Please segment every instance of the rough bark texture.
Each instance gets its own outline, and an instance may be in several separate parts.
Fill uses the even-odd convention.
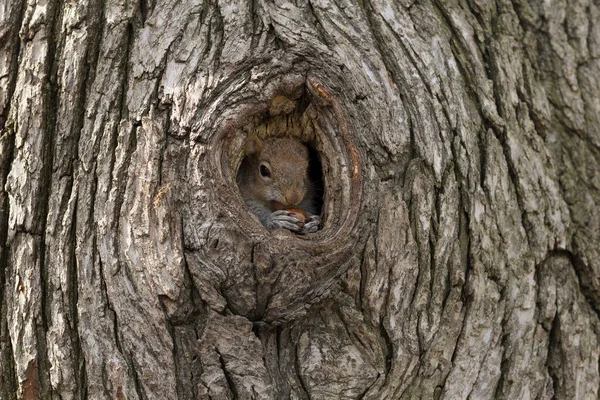
[[[285,0],[105,1],[3,0],[0,4],[0,399],[414,399],[596,399],[600,394],[600,2],[596,0],[425,0]],[[319,153],[324,177],[324,229],[313,235],[299,236],[283,231],[267,232],[245,207],[234,182],[245,136],[296,135]]]

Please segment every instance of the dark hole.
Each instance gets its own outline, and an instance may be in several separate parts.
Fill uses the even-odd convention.
[[[314,148],[309,145],[305,144],[308,150],[309,154],[309,171],[308,173],[310,181],[313,183],[315,191],[315,204],[316,214],[320,215],[322,210],[324,194],[324,184],[322,166],[318,152]]]

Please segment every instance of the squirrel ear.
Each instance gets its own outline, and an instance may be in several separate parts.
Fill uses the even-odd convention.
[[[245,154],[246,156],[254,154],[259,153],[262,151],[263,146],[261,141],[258,137],[253,135],[247,138],[245,144]]]

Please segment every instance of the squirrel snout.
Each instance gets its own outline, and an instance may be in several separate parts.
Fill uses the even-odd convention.
[[[303,193],[300,191],[293,191],[295,192],[290,192],[285,194],[283,199],[286,207],[296,207],[302,201],[303,197]]]

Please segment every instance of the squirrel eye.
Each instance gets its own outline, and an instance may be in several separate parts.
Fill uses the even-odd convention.
[[[262,177],[270,177],[271,175],[270,171],[266,165],[262,164],[261,164],[259,168],[260,173]]]

